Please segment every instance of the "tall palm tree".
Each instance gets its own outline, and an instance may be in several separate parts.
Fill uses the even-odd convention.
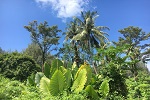
[[[71,21],[68,25],[67,30],[64,34],[66,35],[65,38],[65,40],[67,40],[71,39],[79,33],[80,33],[79,26],[76,20]],[[73,46],[75,52],[74,53],[75,55],[74,58],[75,63],[76,61],[77,67],[79,67],[80,59],[78,51],[77,44],[74,39],[73,41],[72,39],[71,43]]]
[[[78,27],[79,33],[73,36],[72,41],[77,41],[75,42],[79,41],[80,45],[87,55],[87,56],[86,60],[88,57],[88,59],[91,64],[93,63],[93,67],[96,69],[94,66],[95,64],[95,62],[93,62],[93,50],[96,46],[96,48],[101,48],[105,49],[106,45],[109,41],[107,37],[105,37],[109,35],[102,30],[106,30],[104,29],[109,30],[109,28],[104,26],[95,26],[95,20],[99,15],[98,16],[97,12],[93,12],[87,11],[89,12],[81,12],[81,15],[82,19],[76,18],[75,16],[74,20],[77,21],[78,25],[79,25]]]
[[[75,17],[73,21],[72,20],[68,26],[66,34],[65,32],[66,36],[66,40],[70,39],[72,44],[74,44],[75,55],[74,59],[76,60],[74,61],[79,61],[80,57],[79,56],[78,46],[80,46],[82,50],[83,51],[89,55],[91,55],[87,57],[90,57],[92,59],[93,54],[91,50],[93,50],[93,47],[96,47],[97,48],[105,46],[105,44],[108,40],[109,41],[106,36],[107,35],[109,35],[101,30],[107,29],[108,31],[109,29],[108,27],[100,26],[95,26],[95,19],[98,17],[97,12],[93,12],[87,11],[89,12],[81,12],[81,14],[82,20],[76,17]]]
[[[93,12],[87,11],[89,12],[81,12],[81,16],[83,20],[78,19],[80,18],[75,18],[75,19],[79,24],[78,30],[80,30],[80,32],[73,37],[72,40],[77,41],[82,41],[85,47],[89,48],[88,50],[92,47],[101,47],[105,45],[106,41],[109,41],[106,36],[107,35],[109,35],[101,30],[105,30],[105,29],[109,30],[109,28],[104,26],[95,26],[95,20],[98,16],[97,12]]]

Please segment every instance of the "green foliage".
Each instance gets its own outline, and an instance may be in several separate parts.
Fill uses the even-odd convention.
[[[114,42],[115,46],[110,46],[107,37],[108,34],[102,31],[105,29],[109,30],[109,28],[102,26],[95,26],[95,19],[98,17],[97,12],[86,11],[88,12],[81,12],[82,20],[76,17],[68,24],[67,31],[64,33],[66,41],[57,56],[61,56],[63,61],[57,59],[51,60],[55,57],[50,55],[50,51],[59,49],[56,47],[60,38],[57,33],[62,31],[58,29],[57,25],[50,27],[46,21],[43,23],[38,24],[36,20],[28,24],[30,25],[24,27],[31,33],[32,43],[28,47],[23,53],[23,54],[15,52],[11,53],[5,53],[0,47],[0,72],[3,76],[0,75],[0,99],[3,100],[41,100],[99,100],[103,99],[114,100],[150,100],[150,74],[146,68],[144,67],[144,63],[149,60],[149,50],[150,43],[145,44],[141,42],[149,39],[150,33],[147,34],[137,27],[130,26],[118,31],[124,36],[119,38],[119,42]],[[34,60],[40,65],[42,66],[42,72],[39,72],[39,68],[34,61]],[[97,75],[92,72],[93,67]],[[13,79],[21,80],[21,82],[14,80]],[[13,78],[11,80],[4,77]],[[95,54],[95,60],[92,58]],[[26,80],[27,78],[27,82],[21,83]],[[89,62],[89,64],[86,63],[85,60]],[[134,77],[130,74],[133,73]],[[94,49],[97,48],[97,51]],[[26,85],[23,83],[27,83]]]
[[[56,70],[52,77],[50,81],[50,91],[51,95],[55,96],[62,92],[64,89],[66,84],[65,83],[65,77],[64,77],[62,72],[60,70]]]
[[[86,93],[79,94],[73,93],[68,93],[65,91],[60,95],[56,96],[52,96],[48,95],[42,97],[42,100],[89,100],[91,99],[87,99]]]
[[[58,59],[54,59],[51,64],[51,68],[50,71],[51,77],[54,73],[54,72],[60,68],[60,66],[64,66],[63,65],[62,61]]]
[[[36,64],[33,59],[32,59],[28,56],[23,55],[23,54],[15,52],[11,53],[9,53],[1,55],[0,60],[0,73],[7,77],[13,79],[11,78],[22,81],[26,80],[28,76],[29,76],[33,73],[37,73],[35,72],[39,71],[39,67]]]
[[[35,82],[36,86],[40,86],[40,81],[41,79],[44,75],[45,74],[41,72],[37,72],[35,76]]]
[[[50,80],[48,78],[44,77],[42,77],[40,81],[40,88],[39,86],[40,90],[44,93],[42,94],[46,94],[50,95]]]
[[[74,50],[72,45],[70,45],[70,43],[65,42],[63,45],[63,47],[59,49],[59,51],[57,55],[61,57],[63,61],[67,62],[72,64],[73,62]]]
[[[79,67],[79,65],[83,63],[84,60],[88,60],[91,65],[93,63],[93,59],[94,51],[95,47],[100,48],[98,47],[103,47],[108,41],[107,37],[105,36],[109,35],[105,32],[102,31],[106,29],[110,30],[108,29],[110,28],[103,26],[95,26],[95,20],[98,16],[97,12],[95,10],[95,12],[88,11],[86,12],[81,12],[81,17],[82,19],[75,17],[74,17],[73,21],[70,22],[67,28],[67,30],[64,34],[66,35],[65,38],[68,42],[69,39],[71,43],[70,46],[72,50],[73,47],[74,51],[71,56],[73,59],[73,63],[74,61],[76,62],[78,67]],[[71,50],[67,48],[66,48],[67,51]]]
[[[71,87],[71,83],[72,75],[70,70],[67,70],[64,75],[66,79],[67,88],[70,88]]]
[[[100,94],[101,92],[104,98],[107,97],[108,93],[109,95],[109,80],[105,79],[101,84],[100,89]]]
[[[127,87],[125,83],[126,73],[125,69],[128,69],[129,64],[128,63],[127,58],[128,60],[128,56],[122,56],[124,55],[123,51],[127,49],[124,49],[128,47],[128,45],[126,46],[127,45],[120,47],[115,47],[111,46],[104,50],[105,49],[98,49],[98,53],[96,57],[94,58],[102,63],[101,64],[100,74],[103,80],[103,78],[108,78],[112,80],[109,81],[110,95],[114,95],[113,94],[115,91],[117,95],[121,95],[126,97],[127,95]]]
[[[41,66],[42,66],[42,53],[40,48],[36,43],[33,43],[29,44],[27,48],[24,50],[23,49],[23,54],[30,56],[34,59],[35,62]]]
[[[86,76],[87,74],[87,80],[86,85],[88,85],[91,81],[92,75],[92,71],[90,65],[85,63],[84,65],[87,72]]]
[[[30,86],[26,86],[22,83],[18,81],[13,81],[9,79],[5,78],[4,77],[0,75],[0,90],[1,88],[0,93],[0,100],[31,100],[29,99],[36,100],[40,100],[40,96],[37,88]]]
[[[83,90],[84,86],[85,85],[87,80],[87,75],[86,77],[87,72],[85,68],[82,68],[81,70],[80,68],[76,74],[75,81],[74,79],[73,85],[71,89],[73,91],[76,93],[78,93]]]
[[[98,100],[99,97],[97,93],[91,85],[88,85],[85,89],[85,91],[87,91],[89,96],[90,96],[91,99]]]
[[[147,51],[146,48],[149,49],[150,43],[149,44],[150,33],[145,33],[141,28],[137,27],[129,26],[129,27],[119,30],[119,31],[123,36],[124,37],[119,37],[119,41],[118,42],[114,42],[114,44],[118,46],[123,46],[121,45],[126,44],[130,45],[130,48],[127,48],[125,52],[124,53],[129,56],[130,60],[133,61],[136,59],[139,61],[141,61],[145,63],[146,62],[150,59],[148,52],[147,53],[148,49]],[[136,77],[138,73],[137,74],[138,64],[136,63],[134,63],[129,66],[134,76],[135,77]]]
[[[134,78],[130,78],[126,80],[127,85],[128,87],[129,93],[128,94],[128,98],[133,99],[138,99],[149,100],[150,98],[150,87],[149,89],[150,85],[150,75],[149,77],[150,73],[148,71],[148,73],[144,71],[138,71],[139,74],[138,75],[136,78],[136,82]]]
[[[44,63],[44,75],[48,78],[50,78],[50,65],[48,63]]]
[[[30,74],[32,75],[28,77],[27,80],[27,85],[34,86],[36,85],[35,80],[35,75],[34,74]]]
[[[58,47],[52,48],[52,46],[57,45],[58,45],[58,41],[60,37],[59,37],[57,33],[62,31],[58,29],[58,26],[54,26],[50,27],[46,21],[43,23],[41,23],[38,25],[37,21],[32,21],[34,22],[30,22],[28,26],[24,26],[24,28],[28,30],[31,34],[32,41],[37,44],[40,48],[42,55],[42,64],[43,66],[47,58],[48,51],[50,50],[50,51],[58,49],[56,48]],[[45,68],[42,68],[42,73],[44,69]]]

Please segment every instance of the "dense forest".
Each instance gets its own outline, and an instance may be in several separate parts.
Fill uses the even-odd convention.
[[[0,100],[126,100],[150,100],[150,72],[146,66],[148,61],[150,61],[150,41],[150,33],[147,33],[137,26],[129,26],[118,31],[123,37],[118,37],[118,41],[109,41],[109,27],[103,26],[96,26],[95,23],[98,16],[97,12],[86,11],[88,12],[81,12],[81,17],[74,17],[66,26],[66,31],[62,32],[57,25],[53,26],[49,26],[48,22],[38,23],[38,21],[29,22],[29,24],[23,27],[29,32],[32,42],[26,49],[21,52],[14,51],[12,52],[8,52],[0,48]],[[65,38],[64,42],[60,44],[59,40],[62,38],[58,33],[62,33]],[[59,43],[62,47],[58,46]],[[55,54],[51,53],[55,51]]]

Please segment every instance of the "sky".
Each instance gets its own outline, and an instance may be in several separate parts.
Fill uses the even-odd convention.
[[[29,24],[29,22],[36,20],[40,23],[46,21],[47,21],[50,26],[54,25],[58,25],[58,28],[62,30],[64,32],[66,27],[66,23],[69,23],[73,16],[77,16],[80,17],[80,12],[83,11],[87,11],[89,10],[98,12],[99,16],[96,21],[96,25],[101,26],[106,26],[110,28],[110,31],[107,31],[110,40],[117,41],[119,36],[121,36],[118,30],[125,28],[129,26],[136,26],[142,28],[146,33],[150,32],[150,0],[0,0],[0,46],[3,50],[8,51],[14,51],[16,50],[20,52],[28,47],[29,46],[27,45],[31,43],[30,33],[24,28],[24,26]],[[63,37],[60,41],[61,44],[63,41]],[[148,66],[150,70],[150,62]],[[61,36],[62,32],[58,34]]]

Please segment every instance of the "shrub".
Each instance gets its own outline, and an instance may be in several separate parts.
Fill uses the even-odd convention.
[[[0,73],[1,73],[6,77],[11,78],[9,79],[14,79],[22,81],[26,80],[28,76],[32,73],[36,73],[39,69],[33,59],[32,59],[28,56],[26,56],[22,54],[15,52],[13,53],[12,53],[0,55],[1,56],[0,59]]]

